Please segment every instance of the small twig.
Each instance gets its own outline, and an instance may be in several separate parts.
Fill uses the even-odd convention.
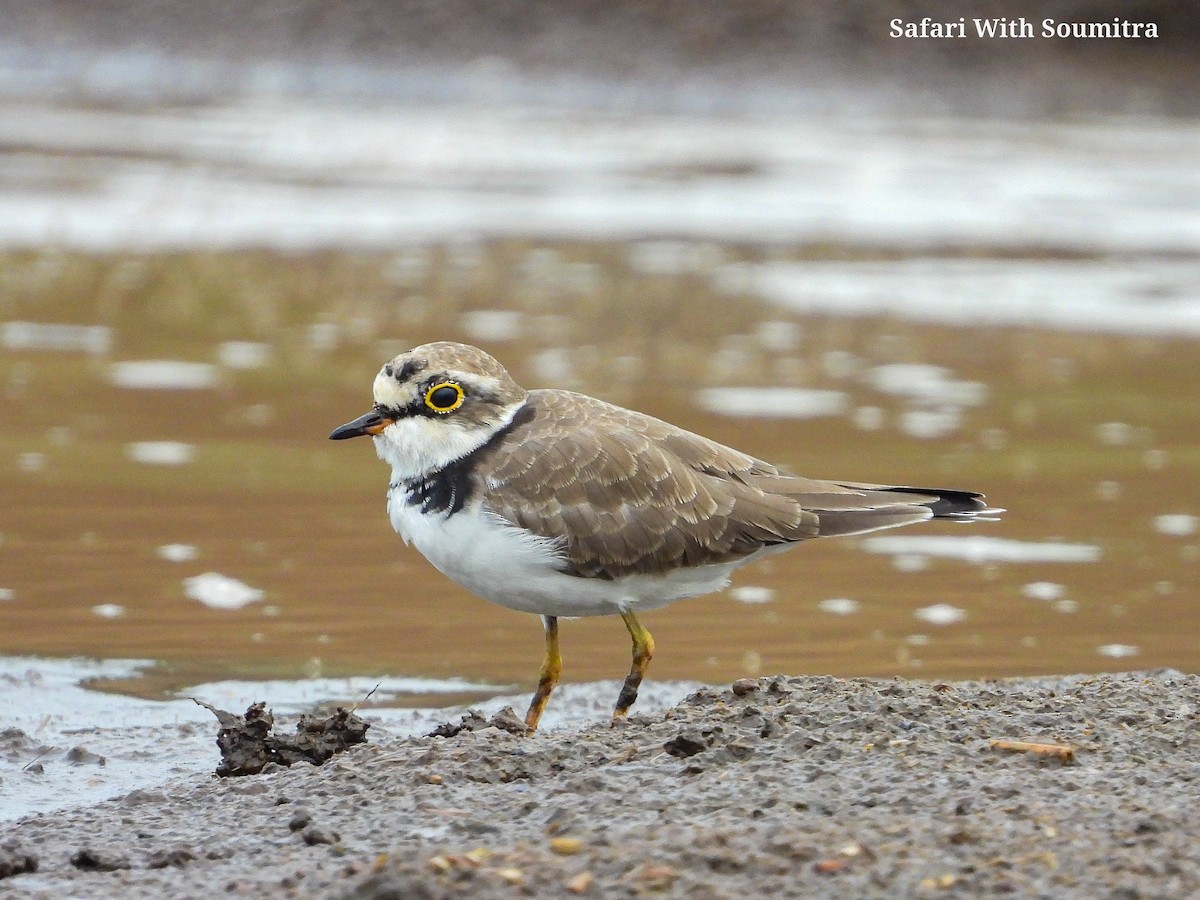
[[[22,771],[28,771],[33,766],[43,757],[50,752],[50,748],[47,747],[40,752],[28,763],[22,767]]]
[[[382,681],[380,681],[360,700],[351,708],[350,712],[357,712],[358,708],[364,703],[381,687]]]

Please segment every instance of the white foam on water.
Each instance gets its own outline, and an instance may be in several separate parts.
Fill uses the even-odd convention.
[[[1112,644],[1106,644],[1098,647],[1096,652],[1100,655],[1115,659],[1121,659],[1135,656],[1140,653],[1140,648],[1134,645],[1130,645],[1114,643]]]
[[[670,234],[680,241],[644,241],[629,261],[638,271],[671,276],[710,268],[721,257],[704,246],[712,240],[893,246],[1047,246],[1085,249],[1106,256],[1132,252],[1191,253],[1200,243],[1195,155],[1200,125],[1183,119],[1095,118],[1083,123],[866,114],[854,107],[842,115],[784,111],[745,115],[699,112],[618,116],[586,109],[478,105],[348,104],[293,94],[275,99],[256,95],[179,110],[155,105],[101,110],[24,101],[0,110],[0,138],[37,160],[44,189],[13,178],[16,187],[0,190],[0,244],[104,249],[185,246],[388,246],[522,234],[611,240]],[[925,305],[954,308],[959,294],[949,284]],[[1050,297],[1073,302],[1071,292],[1047,291]]]
[[[1109,446],[1125,446],[1132,442],[1135,432],[1134,428],[1126,422],[1107,422],[1096,426],[1095,433],[1098,441]]]
[[[775,599],[775,590],[764,586],[757,586],[748,585],[732,588],[729,592],[731,597],[737,602],[751,605],[768,603]]]
[[[823,612],[841,616],[851,615],[857,613],[861,610],[861,603],[855,600],[847,598],[830,598],[820,601],[817,605],[818,609]]]
[[[173,543],[160,546],[156,551],[156,555],[165,560],[178,563],[190,561],[196,559],[198,555],[198,548],[193,545],[178,543]]]
[[[876,390],[888,394],[902,396],[921,404],[960,406],[978,406],[983,404],[987,397],[987,386],[979,382],[952,379],[950,370],[936,365],[908,363],[893,363],[873,367],[864,373],[864,380]]]
[[[922,621],[936,625],[947,625],[957,623],[966,619],[967,615],[966,611],[962,609],[949,604],[941,603],[918,609],[914,612],[914,616]]]
[[[13,351],[26,351],[30,350],[68,352],[83,352],[95,355],[108,354],[112,345],[112,329],[106,326],[11,321],[0,325],[0,346]]]
[[[109,379],[117,387],[144,390],[182,390],[205,389],[216,387],[218,380],[216,367],[211,364],[173,360],[142,360],[115,362],[109,369]]]
[[[1195,533],[1200,522],[1200,517],[1188,514],[1165,514],[1154,517],[1153,524],[1156,531],[1164,535],[1185,537]]]
[[[141,464],[167,466],[183,465],[193,461],[196,449],[195,445],[176,441],[146,441],[126,444],[125,453],[128,459]]]
[[[236,610],[263,599],[265,595],[264,591],[254,588],[236,579],[214,572],[209,572],[183,579],[185,595],[210,608],[224,610]]]
[[[1043,601],[1053,601],[1062,598],[1066,592],[1063,585],[1047,581],[1038,581],[1026,584],[1022,588],[1022,594],[1028,598]]]
[[[869,552],[889,555],[902,554],[918,554],[935,557],[958,559],[977,564],[992,562],[1023,563],[1091,563],[1101,559],[1101,548],[1095,545],[1053,541],[1031,542],[977,535],[964,537],[944,536],[882,536],[863,539],[860,545]]]
[[[962,423],[962,416],[959,410],[952,406],[936,410],[924,409],[905,410],[899,417],[899,429],[908,436],[923,440],[933,440],[947,436],[958,430]]]
[[[848,396],[842,391],[781,387],[719,387],[703,389],[695,393],[695,401],[702,409],[717,414],[740,418],[775,418],[804,419],[844,415],[848,406]]]
[[[102,618],[111,619],[122,617],[125,613],[125,607],[121,605],[113,603],[107,603],[91,606],[92,613]]]
[[[217,354],[220,365],[230,369],[239,370],[249,370],[265,368],[270,362],[274,351],[270,344],[248,341],[227,341],[219,345]]]
[[[1152,265],[1124,264],[1108,261],[982,260],[921,258],[884,262],[769,262],[739,272],[749,283],[748,292],[796,313],[844,316],[892,315],[912,320],[963,326],[1036,326],[1086,332],[1200,336],[1200,304],[1195,287],[1200,280],[1200,262],[1193,260],[1155,260]],[[976,388],[962,388],[966,397]]]

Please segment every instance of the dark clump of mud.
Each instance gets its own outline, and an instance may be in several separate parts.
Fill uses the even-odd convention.
[[[5,883],[33,898],[68,896],[139,898],[200,895],[217,887],[231,894],[329,898],[509,898],[525,896],[802,897],[824,898],[1012,895],[1022,897],[1195,897],[1200,888],[1200,676],[1163,672],[949,683],[777,676],[697,692],[666,713],[524,736],[484,720],[448,733],[359,746],[319,767],[276,768],[254,778],[179,781],[84,809],[25,818],[12,829],[41,867]],[[71,865],[82,846],[99,859],[127,860],[131,868],[103,873]]]
[[[24,873],[36,872],[38,868],[38,857],[16,841],[8,841],[0,845],[0,879]]]
[[[217,718],[221,726],[216,742],[221,752],[221,762],[215,772],[221,777],[255,775],[272,763],[286,767],[303,761],[319,765],[353,745],[365,742],[370,725],[355,714],[339,707],[334,714],[323,719],[301,716],[294,735],[274,733],[274,717],[262,702],[252,704],[243,716],[238,716],[195,699],[197,704],[211,711]]]
[[[523,720],[518,717],[512,707],[506,706],[489,718],[472,709],[467,712],[458,723],[447,723],[439,726],[429,733],[428,737],[454,737],[464,732],[477,731],[488,728],[494,728],[512,734],[525,735],[529,731]]]
[[[131,864],[127,856],[107,850],[96,850],[90,847],[80,849],[70,857],[70,864],[81,870],[95,872],[109,872],[131,868]]]

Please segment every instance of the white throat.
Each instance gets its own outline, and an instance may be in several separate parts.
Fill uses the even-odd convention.
[[[465,427],[453,422],[421,416],[411,416],[397,420],[372,438],[379,457],[391,466],[394,481],[404,481],[429,475],[466,456],[485,444],[499,431],[508,425],[526,401],[520,401],[502,412],[494,424]]]

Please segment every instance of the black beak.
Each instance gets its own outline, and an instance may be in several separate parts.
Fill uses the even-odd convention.
[[[373,410],[337,428],[329,436],[330,440],[340,440],[367,435],[376,435],[393,422],[394,418],[389,417],[378,410]]]

